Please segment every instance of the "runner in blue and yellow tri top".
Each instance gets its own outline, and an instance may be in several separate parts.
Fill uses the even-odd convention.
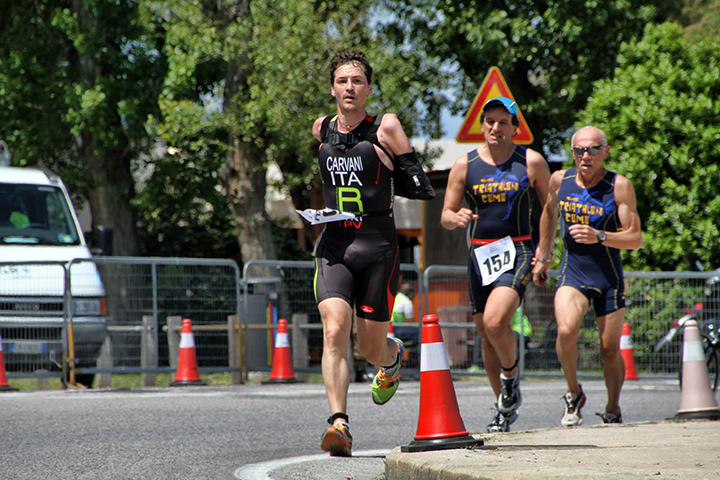
[[[545,285],[547,268],[551,258],[555,225],[541,217],[538,249],[534,249],[531,233],[531,211],[533,187],[543,205],[547,198],[550,173],[546,161],[538,152],[516,145],[513,141],[519,126],[517,106],[513,100],[497,96],[484,104],[480,120],[486,143],[458,159],[450,171],[441,218],[442,225],[448,229],[469,227],[471,255],[468,268],[469,284],[473,318],[481,337],[483,362],[496,397],[495,414],[487,428],[489,432],[508,431],[510,424],[517,419],[522,397],[520,393],[517,348],[515,336],[511,328],[512,317],[522,301],[526,287],[531,278],[539,285]],[[462,207],[464,197],[468,200],[470,208]]]
[[[596,127],[589,126],[580,129],[572,136],[572,153],[577,167],[555,172],[550,180],[550,195],[544,209],[543,215],[554,223],[559,215],[564,249],[554,304],[558,328],[556,348],[568,386],[568,391],[563,398],[566,406],[560,423],[567,427],[579,426],[583,422],[581,410],[587,399],[577,378],[578,349],[577,344],[582,319],[593,303],[600,335],[600,352],[603,363],[608,399],[604,412],[599,414],[604,423],[623,423],[619,402],[626,369],[620,352],[620,342],[625,313],[625,291],[620,249],[639,249],[642,243],[641,224],[636,206],[636,198],[631,182],[624,176],[607,170],[603,163],[610,149],[604,132]]]

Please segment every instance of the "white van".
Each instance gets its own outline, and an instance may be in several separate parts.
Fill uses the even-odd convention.
[[[68,263],[75,259],[91,258],[91,253],[83,236],[77,216],[65,186],[59,177],[41,170],[0,166],[0,333],[2,337],[4,363],[9,373],[16,372],[31,373],[36,371],[56,368],[67,352],[67,325],[71,321],[77,367],[94,367],[101,347],[107,334],[105,312],[105,290],[96,266],[92,262]],[[76,381],[85,384],[91,383],[93,374],[77,376]]]

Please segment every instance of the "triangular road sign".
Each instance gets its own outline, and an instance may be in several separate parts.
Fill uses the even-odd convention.
[[[492,66],[489,71],[457,135],[456,140],[457,143],[476,143],[485,141],[480,122],[480,117],[482,108],[487,101],[498,96],[503,96],[515,100],[511,93],[509,88],[498,67]],[[518,108],[518,119],[520,124],[517,135],[513,137],[513,141],[517,144],[524,145],[528,145],[533,143],[534,138],[522,114],[520,108]]]

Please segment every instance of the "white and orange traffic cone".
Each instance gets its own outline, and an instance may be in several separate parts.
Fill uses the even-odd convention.
[[[414,452],[460,448],[482,445],[483,441],[469,435],[461,418],[452,380],[448,358],[437,315],[431,314],[423,317],[422,343],[420,357],[420,404],[418,425],[414,439],[409,445],[401,446],[401,452]]]
[[[276,335],[271,374],[269,380],[262,383],[294,383],[298,382],[294,374],[289,338],[286,319],[279,319],[277,333]]]
[[[624,321],[622,329],[622,334],[620,342],[620,352],[625,364],[625,380],[638,380],[638,374],[636,368],[634,356],[634,349],[631,334],[631,328],[630,323]]]
[[[709,380],[707,366],[697,322],[689,319],[685,324],[683,337],[682,388],[680,406],[675,419],[720,419],[720,410]]]
[[[0,335],[0,392],[17,391],[18,389],[10,386],[7,377],[5,369],[3,353],[2,339]]]
[[[184,318],[182,324],[179,356],[175,379],[169,386],[190,386],[207,385],[200,377],[198,369],[194,338],[192,331],[192,324],[190,318]]]

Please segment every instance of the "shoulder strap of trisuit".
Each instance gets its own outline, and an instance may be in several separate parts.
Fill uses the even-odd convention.
[[[332,133],[337,133],[337,126],[336,128],[337,120],[337,115],[328,115],[322,120],[321,131],[321,139],[322,143],[334,144],[331,138]]]
[[[467,153],[467,160],[468,164],[480,158],[480,156],[477,148],[476,148],[471,151]]]
[[[378,142],[376,133],[379,127],[382,115],[375,117],[367,115],[360,125],[352,131],[348,133],[340,133],[337,129],[337,115],[332,115],[325,118],[322,123],[321,130],[321,136],[322,142],[332,145],[342,150],[353,147],[362,141],[368,141],[381,147]]]
[[[384,114],[379,114],[373,118],[372,122],[369,126],[369,128],[365,138],[364,139],[369,142],[377,146],[392,160],[395,158],[380,144],[377,134],[378,129],[379,130]]]

